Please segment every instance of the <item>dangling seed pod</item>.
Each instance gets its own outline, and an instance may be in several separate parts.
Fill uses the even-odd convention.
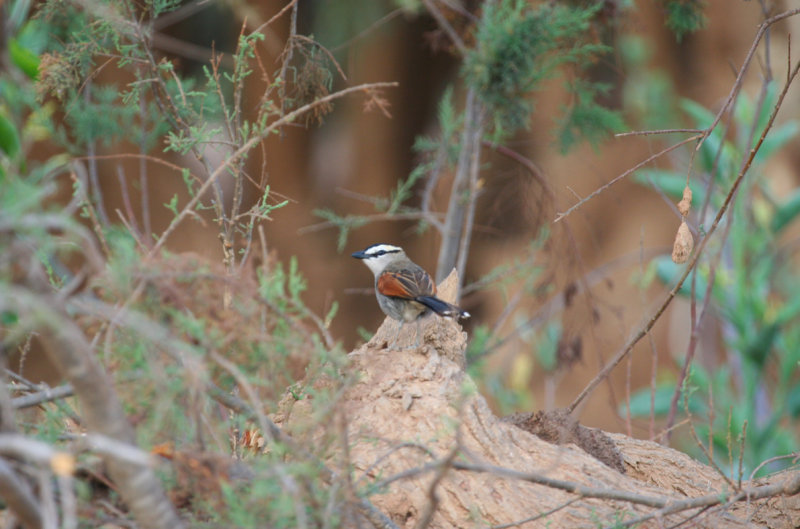
[[[691,207],[692,199],[692,192],[688,184],[683,191],[683,196],[677,205],[679,211],[684,219],[687,215]]]
[[[677,265],[686,262],[693,249],[693,237],[686,222],[682,221],[675,238],[672,253],[672,259]]]

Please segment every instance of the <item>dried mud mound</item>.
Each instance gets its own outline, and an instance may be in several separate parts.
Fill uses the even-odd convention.
[[[339,442],[329,444],[328,463],[342,473],[349,469],[358,491],[371,484],[379,488],[368,499],[400,528],[412,528],[431,515],[429,527],[444,528],[487,527],[518,522],[520,527],[607,527],[654,512],[654,507],[621,500],[626,494],[674,501],[726,491],[725,481],[710,468],[678,452],[655,444],[585,428],[562,412],[515,415],[504,420],[494,416],[463,369],[466,336],[455,322],[431,317],[422,323],[423,337],[420,349],[390,350],[386,347],[396,333],[396,323],[387,319],[370,342],[351,353],[348,371],[356,379],[329,408],[339,417],[328,423],[340,425]],[[796,527],[800,522],[797,495],[712,509],[693,519],[694,527]],[[292,435],[323,438],[327,432],[306,428],[305,424],[319,402],[289,399],[274,419]],[[642,522],[639,527],[668,527],[697,513],[697,509]],[[588,497],[552,486],[567,482],[610,493],[607,497]],[[443,299],[452,299],[456,282],[453,274],[438,289]],[[400,346],[414,343],[414,326],[410,325],[400,336]],[[536,483],[523,478],[530,473],[542,478]]]

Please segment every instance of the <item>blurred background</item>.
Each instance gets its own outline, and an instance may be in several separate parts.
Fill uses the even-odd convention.
[[[494,410],[500,414],[566,406],[658,308],[676,275],[666,262],[681,218],[676,207],[696,142],[675,149],[610,187],[556,222],[558,215],[654,154],[691,136],[691,132],[665,135],[604,136],[565,145],[557,123],[576,96],[564,87],[576,74],[560,67],[525,96],[533,109],[529,120],[498,147],[489,140],[483,142],[474,228],[465,267],[462,306],[473,315],[464,325],[471,337],[470,368]],[[378,108],[360,92],[337,100],[317,119],[297,120],[266,140],[247,158],[245,170],[269,188],[271,202],[289,201],[262,224],[264,249],[285,264],[293,257],[308,286],[301,296],[309,309],[322,316],[339,307],[329,325],[331,335],[349,351],[372,333],[384,318],[372,294],[373,275],[348,255],[378,241],[403,246],[412,259],[434,273],[442,241],[440,233],[410,216],[384,214],[375,200],[390,197],[428,157],[414,144],[441,134],[444,99],[459,113],[465,102],[464,61],[426,2],[377,0],[299,0],[296,10],[286,0],[186,2],[155,20],[153,46],[184,77],[202,79],[213,52],[221,53],[223,71],[240,36],[270,22],[257,46],[257,59],[268,73],[279,70],[293,20],[298,34],[318,42],[312,60],[325,65],[324,73],[297,70],[294,85],[308,84],[311,98],[368,82],[396,82],[397,86],[381,88]],[[597,100],[622,118],[620,131],[700,128],[706,112],[713,117],[727,99],[763,20],[797,4],[789,1],[723,0],[695,1],[607,0],[599,2],[554,2],[566,5],[595,5],[590,37],[608,47],[583,73],[606,88]],[[689,345],[691,332],[689,296],[681,296],[631,354],[579,408],[579,420],[586,425],[648,438],[658,431]],[[137,146],[115,143],[83,154],[96,159],[99,190],[110,218],[128,199],[137,213],[147,192],[149,232],[162,233],[174,217],[165,205],[177,194],[181,204],[189,198],[183,181],[174,169],[152,160],[110,156],[131,151]],[[789,89],[773,129],[786,132],[781,144],[753,170],[761,180],[738,197],[743,201],[763,197],[762,208],[772,211],[797,188],[800,165],[800,137],[792,132],[800,115],[800,87]],[[742,97],[753,115],[765,99],[765,79],[776,79],[771,103],[786,76],[790,35],[800,33],[800,16],[772,26],[743,79]],[[741,335],[732,336],[722,296],[712,302],[697,341],[695,357],[709,378],[731,362],[730,350],[741,345]],[[184,220],[165,242],[169,252],[202,254],[213,261],[224,258],[218,230],[208,214],[204,221]],[[468,46],[472,45],[483,2],[450,0],[432,3]],[[449,167],[430,190],[425,175],[409,185],[403,207],[418,208],[427,195],[431,211],[445,212],[454,173]],[[241,94],[243,112],[255,109],[273,79],[253,74]],[[799,400],[781,415],[789,439],[798,432],[794,417],[800,409],[800,393],[768,396],[768,402]],[[789,224],[771,248],[783,248],[781,264],[791,268],[798,229]],[[728,112],[716,146],[727,138],[734,146],[746,125],[747,108],[740,110],[738,124]],[[145,166],[149,188],[123,191],[116,173],[134,174]],[[131,82],[123,71],[99,67],[91,81],[95,85]],[[674,8],[697,14],[697,28],[681,31],[669,25]],[[163,141],[151,151],[173,164],[201,172],[196,160],[162,151]],[[696,240],[708,228],[719,201],[714,197],[708,217],[689,217]],[[243,201],[248,207],[262,198],[263,186],[245,186]],[[784,376],[769,370],[790,389],[798,372],[783,360]],[[734,290],[737,275],[720,273],[720,293]],[[758,224],[758,204],[737,212],[746,222]],[[753,290],[752,295],[775,301],[773,312],[786,301],[772,292]],[[372,215],[366,221],[353,223],[343,239],[341,218]],[[703,189],[705,169],[698,161],[690,177]],[[714,383],[708,380],[697,395],[706,403]],[[731,168],[742,164],[744,149],[731,154]],[[227,153],[221,148],[205,151],[210,160]],[[710,192],[695,197],[695,213]],[[650,420],[652,390],[656,425]]]

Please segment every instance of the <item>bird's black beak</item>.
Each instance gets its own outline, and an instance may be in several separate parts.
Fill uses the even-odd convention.
[[[363,259],[367,257],[366,253],[363,251],[359,251],[351,254],[352,257],[358,259]]]

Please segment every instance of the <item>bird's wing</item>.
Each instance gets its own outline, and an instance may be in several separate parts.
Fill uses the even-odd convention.
[[[377,288],[380,293],[387,296],[408,299],[413,299],[419,296],[431,296],[435,294],[435,286],[429,274],[420,268],[404,270],[383,272],[379,277],[377,283]]]

